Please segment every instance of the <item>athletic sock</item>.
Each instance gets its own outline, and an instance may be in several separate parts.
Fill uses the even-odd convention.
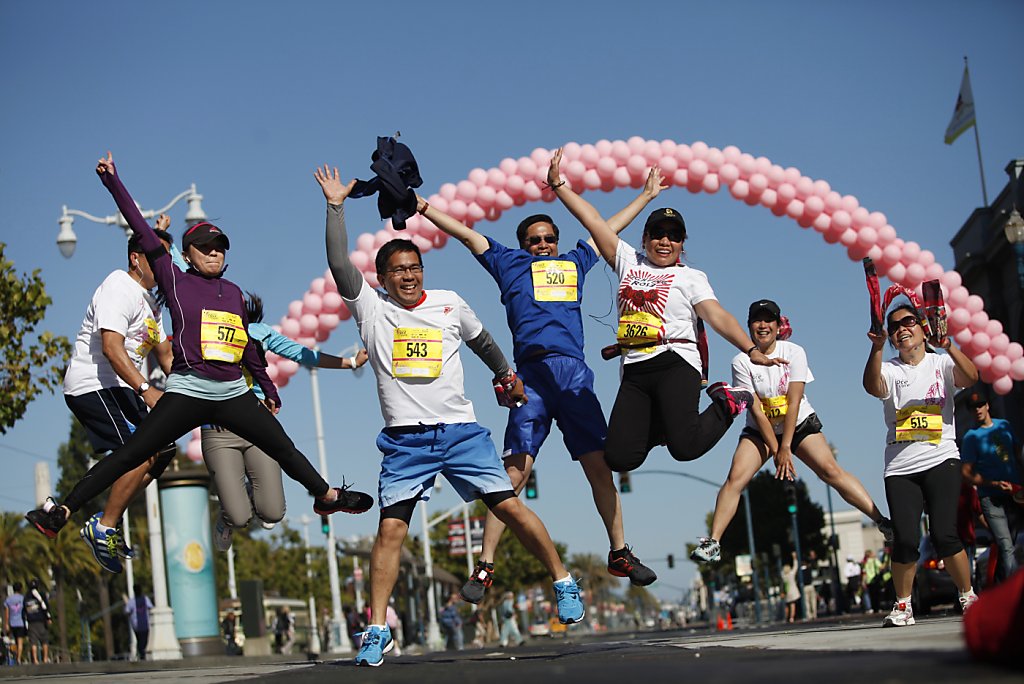
[[[971,597],[976,596],[973,587],[964,592],[959,592],[959,598],[967,598]]]
[[[554,584],[567,584],[573,581],[572,577],[570,573],[563,578],[555,581]]]
[[[48,513],[54,509],[56,505],[52,500],[48,499],[43,503],[42,510],[47,513]]]
[[[904,603],[910,606],[912,601],[910,596],[904,598],[898,597],[896,598],[897,603]]]

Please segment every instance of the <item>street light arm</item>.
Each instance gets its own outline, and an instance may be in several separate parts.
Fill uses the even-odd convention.
[[[650,474],[669,475],[679,476],[697,481],[713,487],[717,489],[721,487],[721,483],[687,473],[677,471],[661,470],[645,470],[643,471],[633,471],[629,474],[633,476]]]
[[[178,202],[181,200],[196,194],[195,186],[193,184],[190,188],[180,193],[172,199],[163,207],[159,209],[143,212],[143,215],[148,217],[165,213]]]
[[[97,217],[83,211],[72,209],[67,209],[66,206],[63,210],[63,215],[68,217],[68,215],[81,217],[96,223],[111,225],[119,223],[119,215],[112,215],[104,217]]]

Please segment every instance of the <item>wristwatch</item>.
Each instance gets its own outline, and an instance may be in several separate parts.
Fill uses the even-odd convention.
[[[137,395],[141,396],[152,387],[148,382],[144,381],[139,387],[136,391]]]

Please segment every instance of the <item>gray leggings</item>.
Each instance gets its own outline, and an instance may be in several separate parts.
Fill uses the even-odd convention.
[[[224,428],[202,427],[202,448],[204,459],[216,486],[226,524],[238,528],[246,527],[254,514],[267,523],[276,523],[283,519],[286,508],[281,469],[277,462],[250,442]]]

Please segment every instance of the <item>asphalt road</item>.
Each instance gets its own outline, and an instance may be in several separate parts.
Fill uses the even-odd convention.
[[[0,677],[6,681],[124,684],[134,682],[207,684],[243,681],[296,684],[346,681],[433,684],[542,684],[553,681],[582,682],[699,682],[703,684],[731,684],[735,682],[859,684],[958,682],[1022,682],[1022,672],[972,662],[962,646],[960,617],[951,616],[922,619],[913,628],[881,629],[877,619],[720,632],[676,631],[580,638],[536,639],[521,648],[472,650],[385,658],[385,663],[379,668],[355,667],[349,659],[319,662],[215,658],[207,662],[181,661],[174,663],[96,664],[37,668],[0,668]]]

